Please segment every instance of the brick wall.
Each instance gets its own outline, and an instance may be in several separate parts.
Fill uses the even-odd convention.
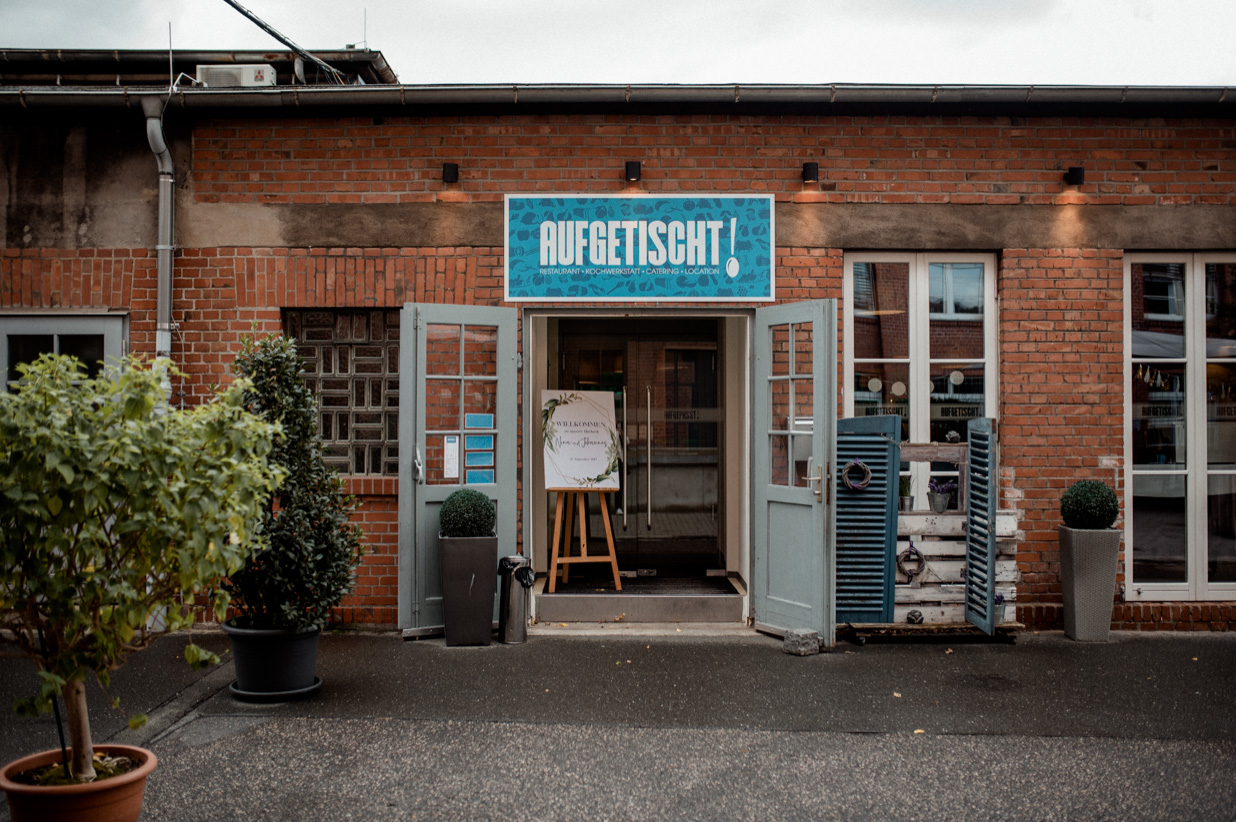
[[[1236,170],[1229,166],[1235,130],[1229,123],[1200,120],[1123,120],[1070,117],[743,116],[727,115],[520,115],[510,116],[311,118],[204,122],[193,134],[193,191],[198,201],[238,203],[402,203],[440,200],[442,162],[460,163],[460,182],[451,196],[462,200],[499,201],[504,193],[612,191],[619,186],[624,161],[637,158],[643,163],[641,189],[648,192],[770,192],[785,200],[802,191],[801,162],[818,161],[821,183],[808,186],[818,202],[856,203],[1053,204],[1061,201],[1065,167],[1085,163],[1087,204],[1163,205],[1236,203]]]
[[[1018,616],[1034,627],[1062,627],[1062,592],[1059,571],[1059,495],[1079,479],[1100,479],[1123,493],[1123,353],[1122,252],[1118,250],[1072,249],[1006,249],[1001,256],[998,283],[1000,306],[1000,439],[1004,497],[1023,512],[1018,560],[1023,579],[1018,592]]]

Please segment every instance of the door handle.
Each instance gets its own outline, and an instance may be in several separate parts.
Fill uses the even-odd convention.
[[[628,483],[628,471],[629,465],[627,453],[627,448],[629,441],[628,433],[629,429],[627,415],[628,395],[625,386],[621,394],[622,400],[622,433],[621,438],[622,458],[622,474],[621,478],[622,494],[622,527],[625,532],[628,527],[627,515],[628,509],[628,499],[627,495]]]
[[[815,486],[813,490],[818,502],[823,502],[823,485],[824,475],[823,468],[820,466],[815,475],[811,475],[813,462],[813,458],[809,457],[807,470],[808,476],[804,479]]]
[[[413,464],[415,476],[415,481],[420,484],[424,484],[425,480],[424,475],[424,468],[420,450],[419,442],[414,449]]]
[[[652,530],[652,478],[653,444],[652,399],[651,384],[646,384],[647,398],[647,410],[646,455],[646,474],[647,478],[646,497],[646,524],[648,530]]]

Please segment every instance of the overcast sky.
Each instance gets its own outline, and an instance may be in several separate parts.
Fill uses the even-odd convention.
[[[382,51],[402,82],[411,84],[584,82],[589,83],[942,83],[1236,86],[1236,0],[699,0],[239,0],[265,21],[306,49],[340,49],[349,43]],[[222,0],[0,0],[0,48],[167,49],[169,36],[175,49],[275,49],[280,45]]]

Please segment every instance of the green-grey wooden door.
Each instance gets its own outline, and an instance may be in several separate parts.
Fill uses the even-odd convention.
[[[819,632],[822,644],[832,647],[835,640],[833,579],[835,574],[833,485],[836,439],[836,304],[834,300],[802,302],[756,309],[753,334],[752,515],[752,573],[751,608],[757,629],[780,635],[791,629],[803,628]]]
[[[409,633],[433,633],[441,631],[443,623],[438,542],[439,507],[449,493],[466,485],[489,495],[495,501],[497,514],[498,556],[517,553],[516,490],[519,477],[517,454],[517,318],[515,309],[431,304],[406,304],[401,314],[400,380],[405,383],[400,410],[399,557],[399,626]]]

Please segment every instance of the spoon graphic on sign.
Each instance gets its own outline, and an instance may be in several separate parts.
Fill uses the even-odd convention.
[[[733,278],[737,276],[739,272],[740,266],[739,262],[734,255],[737,218],[731,218],[731,230],[730,235],[731,255],[726,264],[726,272],[728,277]]]

